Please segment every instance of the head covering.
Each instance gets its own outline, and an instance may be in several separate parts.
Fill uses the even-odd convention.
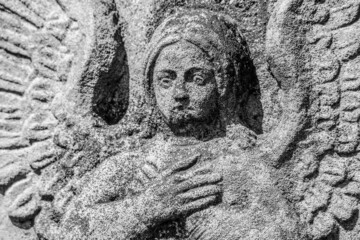
[[[159,55],[164,48],[180,41],[187,41],[195,45],[208,54],[210,62],[211,60],[215,67],[215,76],[219,97],[218,102],[221,112],[229,118],[227,122],[233,122],[234,118],[239,118],[238,109],[241,102],[247,98],[247,93],[251,86],[251,74],[253,67],[250,57],[250,53],[245,40],[240,32],[238,22],[229,16],[218,12],[214,12],[206,9],[182,9],[174,14],[166,18],[155,30],[150,41],[146,55],[144,66],[144,86],[146,94],[146,100],[150,105],[155,106],[155,100],[153,86],[153,72],[154,66]]]

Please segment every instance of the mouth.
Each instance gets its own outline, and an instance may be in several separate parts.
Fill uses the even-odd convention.
[[[185,106],[181,105],[174,107],[173,111],[174,110],[177,111],[181,111],[185,110]]]
[[[189,106],[179,105],[175,106],[172,110],[174,112],[181,111],[183,111],[187,110],[185,111],[192,110],[193,110],[193,108]]]
[[[187,107],[178,105],[180,106],[178,106],[173,108],[170,114],[169,121],[176,125],[183,125],[187,123],[192,117],[191,111]]]

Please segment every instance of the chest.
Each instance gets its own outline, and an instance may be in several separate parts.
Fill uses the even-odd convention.
[[[219,144],[215,143],[207,144],[181,146],[170,146],[164,145],[160,148],[156,148],[148,153],[146,157],[156,162],[163,170],[169,168],[180,161],[193,158],[198,157],[198,160],[194,166],[192,166],[193,169],[205,167],[210,169],[214,172],[221,174],[223,178],[222,184],[223,190],[222,201],[221,205],[226,206],[231,206],[235,208],[243,209],[249,206],[249,203],[257,200],[254,193],[262,191],[260,189],[264,182],[269,182],[270,175],[267,170],[262,164],[258,164],[250,160],[248,155],[244,153],[232,154],[228,152],[224,149],[219,147]]]
[[[159,227],[154,231],[155,235],[153,239],[203,239],[198,236],[204,235],[213,234],[209,225],[223,225],[227,227],[218,228],[224,230],[232,228],[230,223],[238,221],[240,226],[247,214],[255,216],[254,212],[258,209],[263,209],[267,199],[273,194],[271,186],[270,176],[267,169],[261,164],[250,161],[249,157],[244,154],[235,155],[226,153],[211,145],[196,146],[165,147],[160,151],[152,151],[146,156],[154,160],[165,169],[179,161],[197,156],[199,156],[199,161],[192,167],[199,168],[205,166],[209,167],[215,172],[220,173],[223,177],[222,185],[223,191],[221,202],[217,205],[194,214],[186,218],[173,221],[166,223]],[[220,239],[216,233],[217,238],[208,238],[211,239]]]

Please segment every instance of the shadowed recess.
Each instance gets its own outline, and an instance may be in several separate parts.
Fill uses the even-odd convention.
[[[129,70],[126,51],[122,40],[120,34],[120,30],[116,35],[119,45],[116,51],[116,54],[112,62],[108,72],[100,72],[99,80],[96,84],[94,89],[93,104],[93,111],[99,116],[108,124],[112,125],[118,123],[125,114],[128,107],[129,101]],[[114,19],[115,22],[119,20]]]

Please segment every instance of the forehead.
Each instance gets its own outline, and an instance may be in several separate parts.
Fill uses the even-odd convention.
[[[180,41],[165,47],[160,53],[156,61],[155,66],[155,71],[161,71],[162,69],[179,70],[183,70],[194,67],[205,68],[211,68],[212,64],[209,60],[208,56],[202,49],[191,43],[186,41]]]

